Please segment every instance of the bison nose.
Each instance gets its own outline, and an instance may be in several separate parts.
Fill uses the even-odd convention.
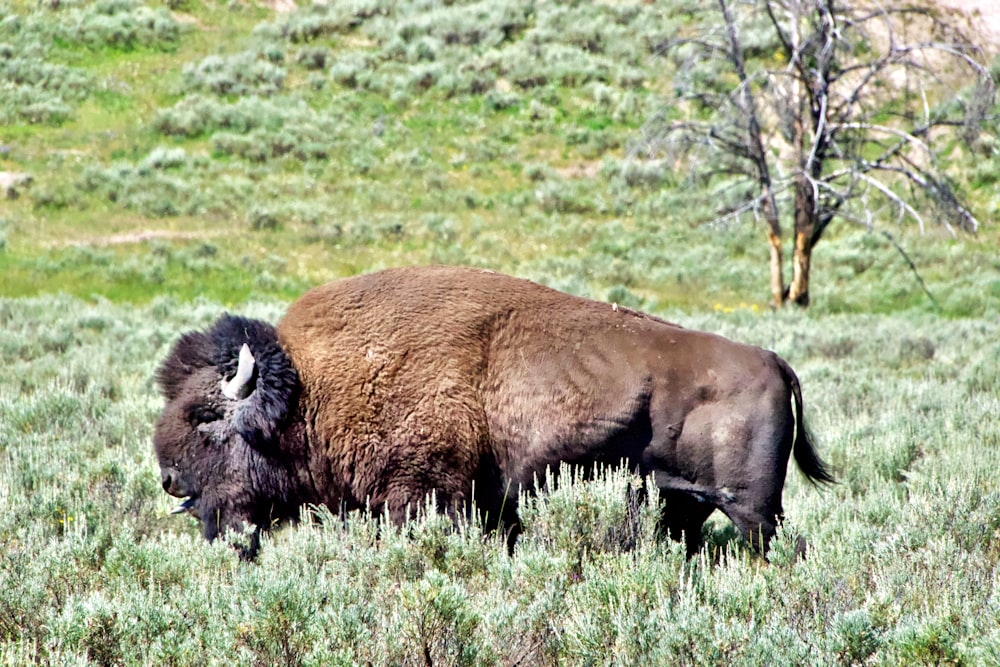
[[[165,492],[176,497],[184,497],[193,495],[192,487],[186,476],[175,468],[171,467],[161,468],[161,485]]]

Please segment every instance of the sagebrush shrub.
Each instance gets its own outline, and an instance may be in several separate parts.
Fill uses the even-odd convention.
[[[997,393],[980,378],[996,365],[995,328],[988,319],[954,321],[917,313],[856,316],[718,310],[662,313],[684,324],[775,348],[790,359],[802,382],[808,418],[842,483],[817,493],[790,468],[784,503],[795,524],[781,529],[766,564],[736,539],[724,517],[709,521],[705,551],[688,561],[681,546],[656,537],[656,505],[630,505],[629,491],[639,481],[620,469],[584,479],[566,468],[539,493],[519,498],[524,528],[513,554],[478,525],[420,511],[401,529],[361,513],[342,516],[324,508],[306,509],[302,523],[269,536],[257,564],[241,564],[224,541],[208,546],[190,517],[167,517],[172,501],[162,493],[148,438],[161,404],[152,381],[156,365],[183,330],[207,327],[224,307],[207,299],[185,304],[165,297],[138,308],[52,296],[33,299],[0,299],[0,499],[0,653],[7,662],[72,660],[133,665],[175,661],[410,664],[430,659],[455,664],[571,663],[670,664],[843,664],[988,663],[996,653],[994,570],[999,558],[1000,496],[994,483],[1000,440]],[[199,272],[226,247],[212,242],[179,249],[165,242],[150,248],[148,271],[169,262]],[[555,257],[523,263],[519,272],[585,294],[579,262]],[[80,248],[64,257],[58,271],[85,264],[144,278],[140,262],[124,263],[113,249]],[[418,231],[450,242],[490,230],[486,221],[467,229],[446,216],[427,216]],[[608,258],[641,252],[619,242],[630,231],[624,223],[594,237],[595,251]],[[254,276],[281,281],[288,268],[279,257],[254,265]],[[253,302],[239,311],[275,321],[285,305]],[[321,208],[274,207],[275,214],[322,221]],[[806,560],[792,557],[799,531],[811,542]],[[377,217],[369,226],[372,235],[405,219]],[[853,353],[834,359],[823,353],[847,341]],[[525,229],[540,226],[558,238],[545,219],[526,216]]]
[[[194,92],[210,92],[220,96],[232,95],[236,96],[251,95],[273,95],[282,89],[286,75],[286,70],[272,60],[266,51],[255,51],[246,51],[230,56],[210,55],[197,64],[188,64],[183,68],[184,84],[187,90]]]

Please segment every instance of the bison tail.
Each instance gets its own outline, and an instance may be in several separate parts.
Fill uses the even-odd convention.
[[[806,427],[803,412],[803,401],[798,378],[790,366],[781,357],[776,357],[782,373],[792,392],[794,398],[796,427],[793,448],[793,456],[799,468],[812,484],[823,484],[836,482],[828,466],[820,457],[816,450],[812,436]]]

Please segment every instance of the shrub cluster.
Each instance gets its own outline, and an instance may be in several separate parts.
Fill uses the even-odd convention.
[[[12,14],[0,24],[0,33],[19,34],[25,45],[38,44],[44,47],[69,48],[80,46],[95,49],[105,48],[121,51],[132,51],[138,49],[173,50],[180,39],[180,25],[164,7],[152,8],[141,0],[100,0],[96,2],[87,2],[80,0],[64,0],[60,2],[38,3],[34,11],[25,15]]]
[[[180,25],[165,7],[151,8],[141,0],[101,0],[91,3],[75,2],[52,3],[59,9],[52,18],[56,18],[55,36],[66,46],[80,45],[92,48],[105,48],[123,51],[133,51],[139,49],[151,49],[169,51],[177,47],[180,36]]]
[[[660,13],[640,5],[619,7],[600,4],[577,4],[570,8],[548,4],[528,5],[516,2],[424,3],[363,2],[316,4],[289,14],[277,22],[260,24],[255,33],[269,39],[283,39],[293,44],[317,42],[334,34],[357,32],[372,42],[374,48],[323,56],[334,79],[342,84],[405,99],[432,88],[448,95],[486,94],[511,82],[521,93],[533,90],[532,99],[549,99],[548,86],[580,86],[594,80],[625,89],[641,88],[647,75],[646,62],[665,27]],[[501,109],[519,101],[519,95],[508,91]],[[301,60],[314,63],[315,49]]]
[[[151,381],[157,365],[181,331],[208,326],[223,306],[204,300],[183,304],[162,297],[141,308],[53,296],[0,301],[0,545],[0,660],[3,664],[66,663],[127,665],[226,663],[301,665],[692,664],[994,664],[1000,655],[995,574],[1000,560],[1000,498],[994,476],[1000,461],[1000,403],[994,385],[1000,349],[992,319],[949,321],[913,313],[877,317],[787,313],[764,316],[716,311],[689,315],[681,323],[772,346],[790,359],[803,383],[807,414],[841,483],[820,493],[790,469],[784,501],[789,519],[774,541],[769,564],[752,554],[722,517],[705,526],[706,550],[688,562],[681,546],[655,538],[655,507],[630,502],[639,480],[623,470],[604,470],[585,481],[566,467],[539,494],[518,499],[525,530],[511,556],[500,537],[485,535],[477,522],[458,522],[416,508],[411,523],[400,529],[363,513],[341,517],[322,507],[304,511],[301,523],[267,537],[257,563],[241,563],[226,543],[205,544],[194,519],[166,516],[173,502],[162,493],[148,437],[162,403]],[[174,258],[196,273],[216,254],[212,245],[198,244]],[[240,308],[245,315],[275,320],[285,308],[281,303],[256,303]],[[791,557],[799,529],[811,540],[807,559]],[[427,231],[452,238],[448,220],[427,218]],[[181,157],[168,148],[145,162],[172,165]],[[112,251],[89,251],[94,262],[118,263]]]
[[[177,148],[169,149],[157,148],[137,164],[120,163],[107,167],[94,167],[86,169],[79,182],[79,188],[125,208],[154,217],[165,217],[181,215],[193,215],[205,212],[209,201],[204,189],[197,185],[197,181],[184,172],[190,170],[201,170],[201,178],[205,178],[201,163],[189,157],[183,149]]]
[[[163,135],[192,138],[202,136],[220,130],[245,133],[260,127],[279,128],[289,120],[310,115],[308,107],[300,101],[283,100],[279,102],[257,97],[244,97],[229,103],[210,97],[195,94],[186,97],[172,107],[162,109],[158,112],[154,122],[156,129]]]
[[[346,127],[337,114],[317,112],[302,100],[293,98],[271,99],[254,96],[242,97],[230,102],[193,94],[171,107],[160,111],[155,120],[155,128],[164,135],[187,137],[210,136],[215,154],[240,157],[252,162],[265,162],[272,159],[287,156],[302,160],[327,159],[337,145],[352,140],[345,135]]]
[[[75,106],[88,97],[94,85],[93,78],[80,68],[52,62],[54,54],[61,49],[72,49],[78,46],[129,51],[141,48],[167,50],[175,48],[181,35],[179,25],[165,8],[152,9],[138,0],[102,0],[98,2],[68,2],[42,3],[29,15],[11,14],[0,19],[0,119],[2,123],[60,124],[70,117]]]
[[[35,124],[60,124],[70,116],[73,108],[89,94],[92,83],[91,77],[79,69],[46,61],[46,49],[38,43],[31,42],[19,33],[8,37],[16,37],[9,42],[0,43],[0,89],[4,90],[0,98],[0,122],[6,123],[25,122]]]
[[[259,50],[250,50],[228,56],[211,55],[196,64],[188,64],[183,68],[184,87],[191,92],[210,92],[217,95],[273,95],[282,89],[287,72],[280,64],[284,59],[284,55],[280,50],[268,49],[263,51]]]

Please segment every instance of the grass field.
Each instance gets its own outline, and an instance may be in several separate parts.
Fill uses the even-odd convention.
[[[601,483],[575,484],[525,503],[526,530],[513,556],[474,526],[455,534],[442,519],[421,520],[404,535],[390,529],[377,539],[377,520],[354,516],[346,526],[321,511],[310,524],[278,532],[255,564],[241,563],[227,546],[205,544],[193,519],[167,516],[173,500],[160,491],[149,439],[160,404],[150,377],[178,331],[207,325],[221,309],[216,303],[159,300],[145,307],[51,297],[8,299],[0,303],[0,439],[3,516],[0,520],[0,650],[7,664],[366,664],[480,664],[996,664],[1000,657],[998,570],[1000,555],[1000,426],[995,382],[999,350],[995,318],[948,320],[926,315],[819,315],[665,311],[674,320],[775,349],[789,358],[802,379],[811,423],[841,483],[820,492],[792,473],[786,488],[787,532],[778,538],[769,564],[751,554],[724,518],[711,524],[704,556],[686,563],[681,548],[654,540],[650,518],[636,549],[624,551],[617,536],[625,517],[625,476],[614,473]],[[806,561],[791,559],[795,531],[807,535],[812,548]],[[268,301],[240,309],[250,315],[275,318],[282,304]]]
[[[706,227],[722,203],[717,194],[659,162],[627,163],[624,151],[670,87],[655,46],[679,24],[656,3],[453,3],[352,0],[281,13],[243,2],[0,2],[0,171],[32,175],[0,208],[0,506],[0,665],[470,665],[631,664],[1000,665],[1000,391],[1000,287],[998,158],[988,136],[981,155],[949,154],[951,173],[986,226],[977,237],[918,234],[877,211],[878,232],[843,224],[816,249],[810,310],[770,310],[764,227],[749,221]],[[149,437],[162,404],[153,384],[154,369],[183,330],[208,326],[224,309],[276,322],[291,299],[318,282],[384,267],[429,262],[467,264],[509,272],[574,293],[646,309],[671,320],[778,351],[802,380],[809,422],[840,483],[818,491],[790,472],[785,501],[788,521],[767,562],[751,553],[724,517],[713,517],[702,556],[686,562],[681,547],[654,539],[650,509],[635,549],[622,548],[627,475],[618,472],[521,500],[526,529],[513,555],[474,524],[459,531],[432,515],[399,532],[363,515],[343,523],[319,507],[268,540],[257,563],[241,563],[226,544],[205,544],[193,519],[167,516],[173,500],[162,492]],[[806,560],[791,558],[799,532],[811,542]],[[930,300],[894,243],[904,248],[934,298]]]

